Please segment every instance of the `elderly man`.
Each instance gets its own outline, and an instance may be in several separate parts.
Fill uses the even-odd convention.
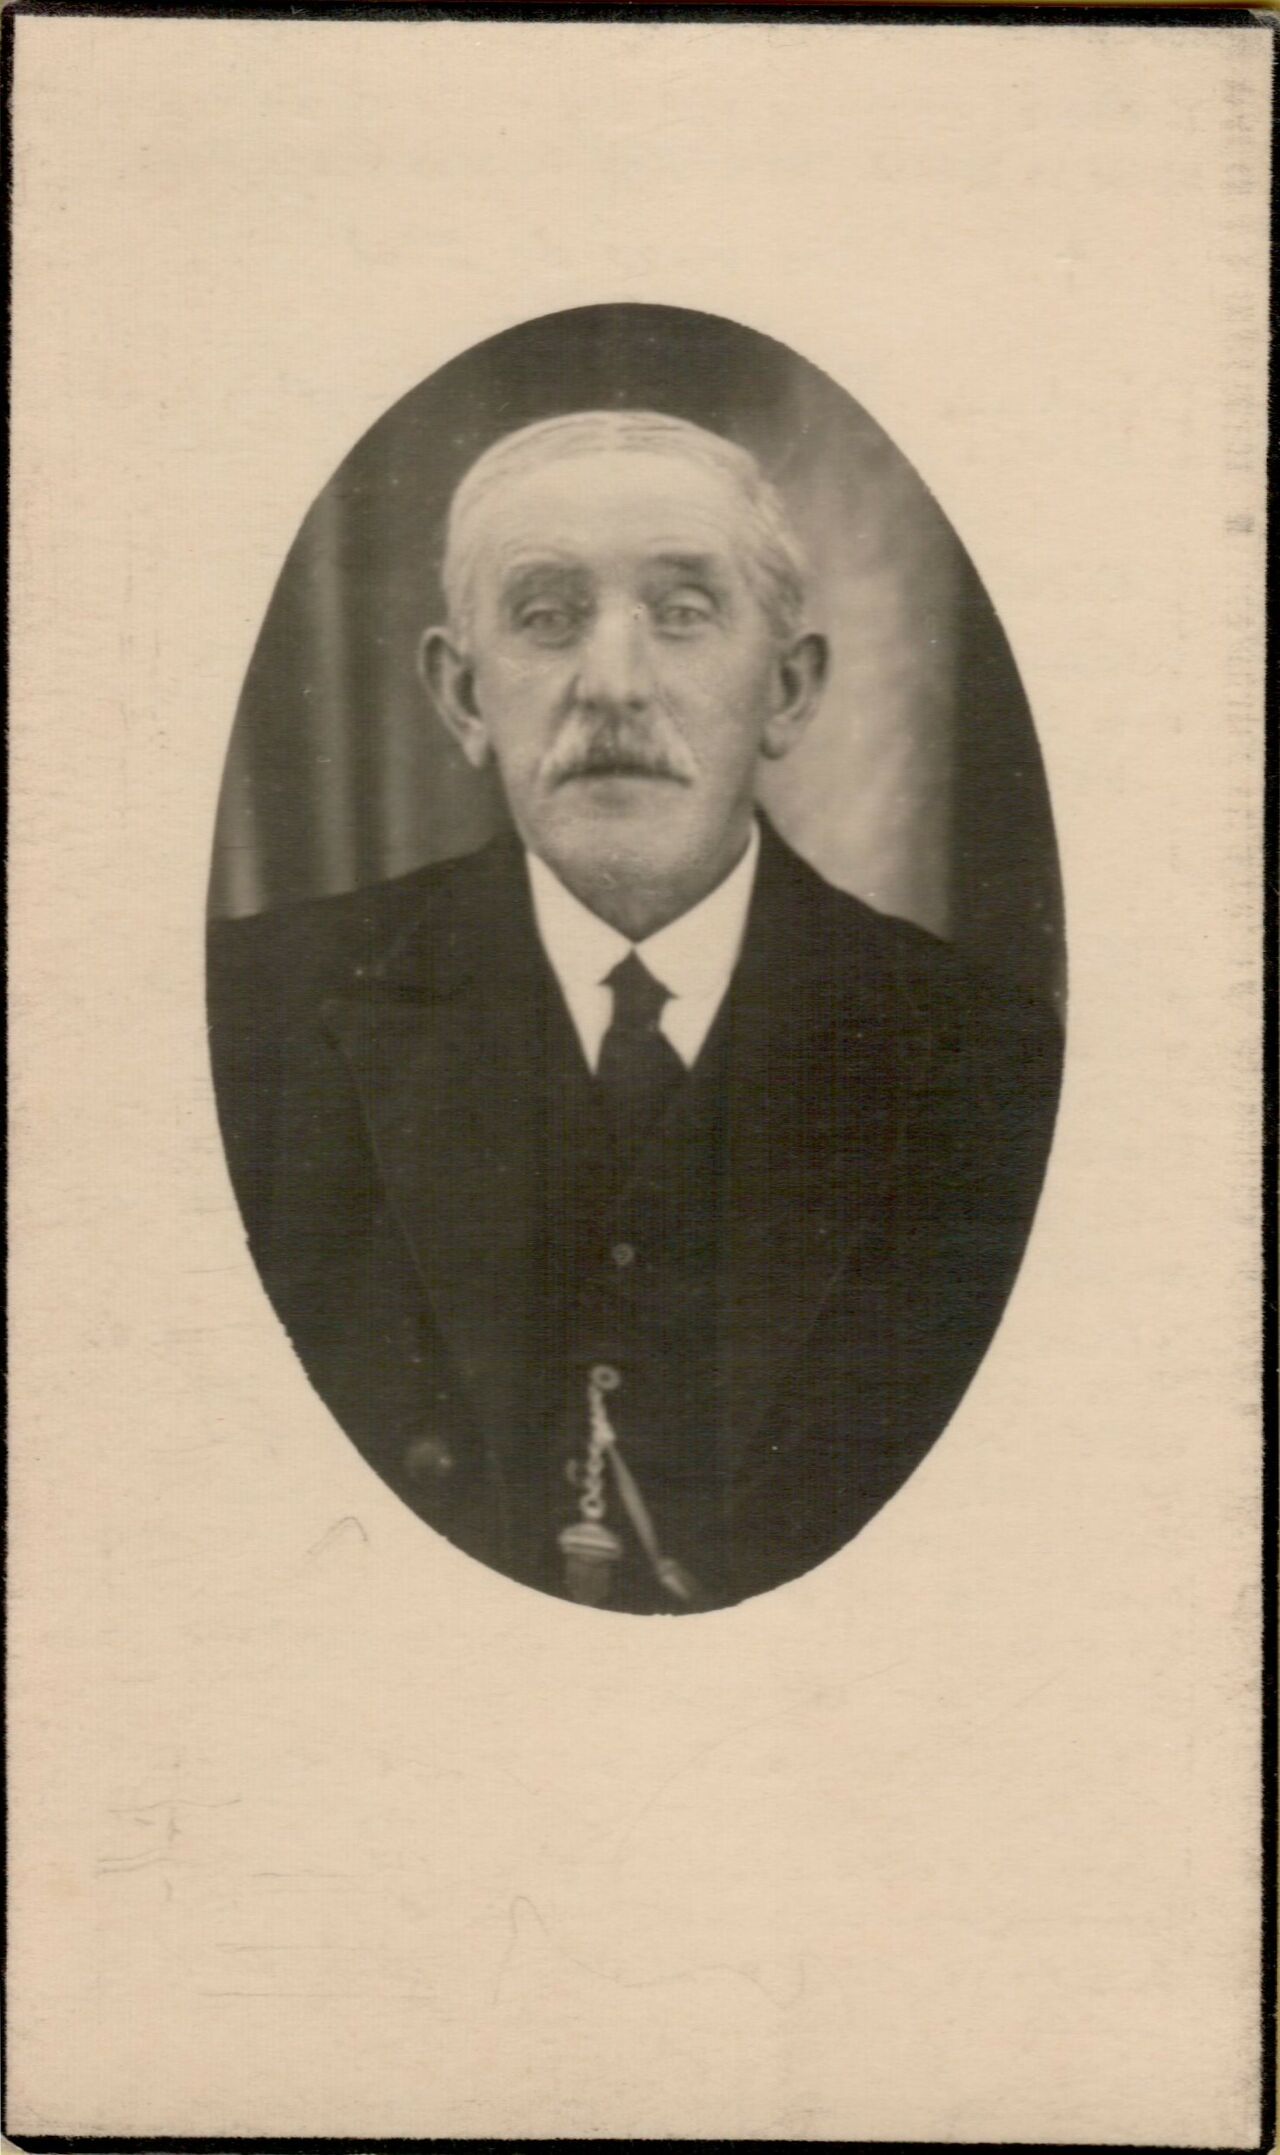
[[[1052,1129],[1060,1050],[1056,1023],[1015,992],[978,979],[945,944],[832,888],[786,846],[754,804],[760,759],[786,756],[803,736],[827,675],[827,644],[808,622],[802,559],[779,498],[745,450],[676,418],[635,411],[570,414],[502,438],[467,472],[451,506],[445,564],[448,623],[423,637],[421,669],[444,722],[473,766],[496,765],[514,830],[482,850],[382,885],[213,929],[209,972],[215,1077],[232,1174],[264,1282],[318,1391],[379,1474],[450,1540],[518,1581],[577,1601],[635,1613],[719,1608],[790,1579],[840,1548],[900,1485],[944,1426],[993,1331],[1024,1246]]]

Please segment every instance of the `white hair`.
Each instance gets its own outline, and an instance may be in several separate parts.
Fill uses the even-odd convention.
[[[680,418],[646,410],[624,409],[576,412],[535,423],[498,439],[468,468],[451,499],[442,575],[450,626],[462,640],[470,633],[482,519],[478,512],[502,485],[542,465],[584,455],[628,451],[680,456],[733,482],[745,508],[745,574],[778,639],[787,643],[801,631],[805,615],[807,574],[803,552],[779,493],[749,451],[724,437]]]

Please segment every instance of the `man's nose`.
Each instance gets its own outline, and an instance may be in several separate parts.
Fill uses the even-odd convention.
[[[606,708],[640,711],[649,703],[652,687],[648,659],[643,609],[622,603],[599,611],[580,646],[578,692],[581,703]]]

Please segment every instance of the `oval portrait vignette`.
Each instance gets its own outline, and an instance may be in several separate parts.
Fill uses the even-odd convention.
[[[209,906],[208,991],[212,1066],[223,1144],[253,1263],[311,1385],[370,1466],[429,1527],[504,1577],[588,1609],[639,1615],[720,1610],[792,1580],[840,1551],[903,1485],[944,1430],[996,1332],[1030,1232],[1052,1139],[1062,1062],[1065,964],[1057,849],[1035,728],[1004,633],[957,535],[908,461],[842,387],[782,344],[723,318],[671,307],[608,303],[524,322],[460,354],[403,397],[359,441],[312,505],[284,564],[247,670],[219,799]]]

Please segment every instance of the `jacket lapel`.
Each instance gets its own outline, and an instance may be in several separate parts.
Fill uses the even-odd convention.
[[[861,1279],[873,1288],[884,1243],[886,1183],[897,1123],[897,1056],[884,1005],[884,985],[865,953],[850,953],[847,912],[835,917],[827,887],[787,850],[767,827],[740,966],[727,1005],[728,1092],[725,1211],[728,1253],[722,1280],[722,1367],[731,1474],[748,1469],[769,1439],[769,1410],[837,1280]]]
[[[429,909],[348,992],[325,1004],[325,1019],[352,1072],[379,1170],[437,1319],[488,1440],[514,1441],[520,1433],[538,1223],[535,1186],[539,1062],[531,1051],[541,1041],[546,1001],[522,864],[515,848],[502,840],[459,867]]]

